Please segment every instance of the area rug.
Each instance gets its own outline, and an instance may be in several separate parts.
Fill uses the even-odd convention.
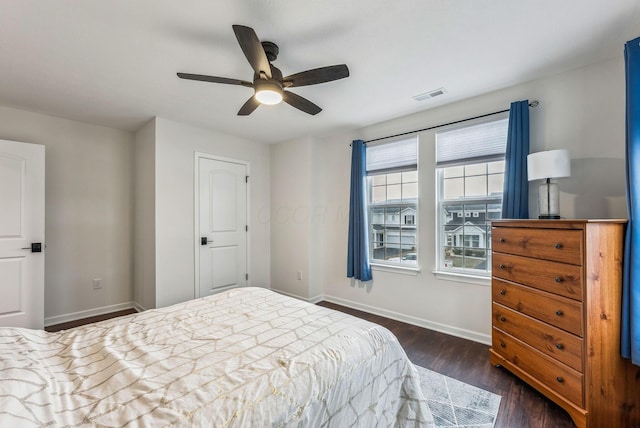
[[[471,427],[478,428],[493,428],[495,423],[501,399],[501,396],[492,393],[416,365],[418,371],[420,375],[422,389],[434,418],[436,428],[450,428],[454,427],[467,428]]]

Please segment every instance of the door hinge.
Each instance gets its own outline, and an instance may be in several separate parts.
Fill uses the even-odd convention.
[[[248,174],[246,177],[245,175],[245,183],[248,183],[249,178]]]
[[[245,226],[245,231],[249,232],[248,231],[248,225]]]
[[[246,275],[245,273],[245,278],[248,282],[249,277],[248,273]]]

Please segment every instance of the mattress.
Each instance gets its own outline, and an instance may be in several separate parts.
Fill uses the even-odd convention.
[[[278,294],[265,288],[241,288],[175,305],[56,333],[16,328],[0,328],[0,426],[141,427],[205,426],[226,427],[421,427],[433,426],[433,419],[421,392],[419,376],[393,334],[383,327],[349,315]]]

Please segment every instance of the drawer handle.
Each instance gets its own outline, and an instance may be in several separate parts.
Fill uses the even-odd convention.
[[[506,268],[506,266],[504,264],[500,264],[499,267],[501,270],[505,270]]]
[[[501,341],[500,343],[500,347],[505,348],[506,346],[506,344],[505,343]]]
[[[556,344],[556,348],[559,350],[563,350],[564,348],[565,347],[561,344]]]
[[[555,277],[555,282],[560,283],[561,283],[565,280],[561,277]]]
[[[501,295],[505,295],[506,293],[506,289],[502,289],[500,292]]]
[[[554,313],[558,316],[563,316],[564,314],[562,310],[558,310]]]
[[[556,376],[556,380],[560,383],[564,383],[564,379],[562,377],[558,376],[557,378]]]
[[[500,243],[504,243],[507,241],[503,238],[500,238],[499,241]]]
[[[562,243],[557,243],[553,246],[557,249],[562,249],[563,247]]]
[[[507,319],[503,316],[502,316],[498,319],[502,322],[505,322],[506,320]]]

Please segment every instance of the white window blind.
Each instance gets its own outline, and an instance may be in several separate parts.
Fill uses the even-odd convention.
[[[371,175],[384,174],[393,172],[417,170],[417,137],[413,138],[375,145],[366,147],[366,163],[367,175]]]
[[[476,161],[485,162],[504,158],[506,146],[508,127],[508,118],[452,130],[439,132],[436,135],[436,157],[437,167],[450,166]]]

